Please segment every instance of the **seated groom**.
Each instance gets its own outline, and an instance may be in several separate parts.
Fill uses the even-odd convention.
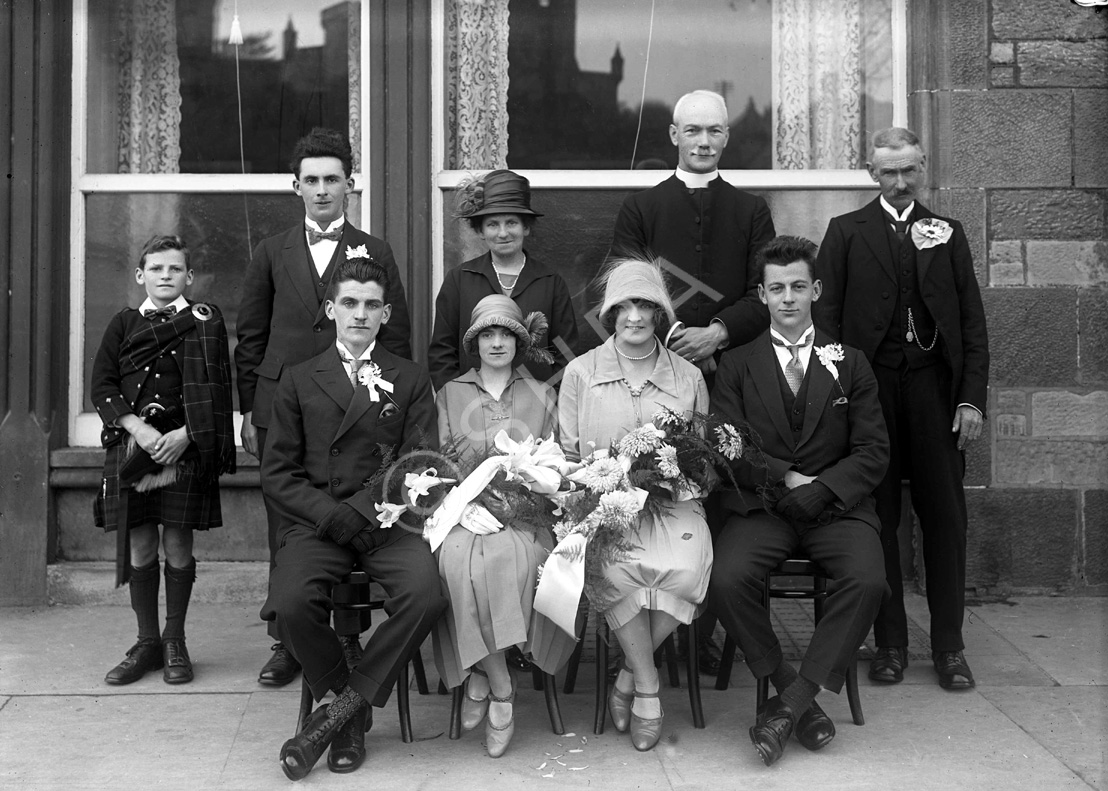
[[[888,440],[871,368],[860,351],[835,345],[812,325],[811,306],[820,296],[821,283],[813,277],[816,246],[805,238],[782,236],[768,242],[758,254],[759,298],[769,309],[771,328],[755,340],[723,355],[711,396],[713,411],[722,419],[749,426],[764,456],[764,466],[738,460],[733,471],[739,489],[723,492],[721,504],[727,519],[717,540],[709,589],[711,605],[757,679],[768,676],[779,694],[769,699],[750,731],[751,740],[767,767],[780,758],[792,733],[808,750],[819,750],[834,738],[835,726],[814,700],[821,688],[839,693],[847,670],[887,590],[878,519],[871,494],[888,464]],[[782,657],[782,650],[761,600],[765,574],[796,552],[817,561],[831,577],[823,613],[798,672]]]
[[[379,329],[389,319],[390,307],[384,300],[390,286],[387,271],[373,260],[355,258],[341,263],[331,282],[325,308],[336,327],[337,343],[319,355],[286,370],[277,388],[261,469],[263,492],[280,520],[276,561],[261,618],[275,621],[279,637],[303,667],[304,675],[317,701],[332,690],[336,698],[310,715],[301,731],[281,748],[281,766],[291,780],[304,778],[329,744],[328,768],[336,772],[355,771],[364,759],[367,703],[381,708],[387,701],[400,670],[445,608],[437,567],[421,535],[396,526],[381,529],[375,504],[381,501],[381,485],[365,486],[382,465],[382,446],[392,447],[397,457],[435,439],[436,417],[429,376],[421,366],[396,356],[375,342]],[[331,586],[357,564],[385,589],[387,619],[372,633],[360,662],[349,671],[341,643],[329,623]]]

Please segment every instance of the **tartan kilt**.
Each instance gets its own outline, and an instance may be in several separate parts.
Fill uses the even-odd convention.
[[[152,523],[168,527],[204,530],[222,526],[222,520],[218,478],[203,482],[192,470],[189,454],[185,454],[183,469],[179,468],[176,481],[163,487],[142,493],[130,490],[128,497],[128,530]],[[106,456],[101,486],[94,504],[94,523],[108,532],[116,530],[118,525],[119,491],[119,469],[125,457],[125,443],[121,442],[106,449]]]

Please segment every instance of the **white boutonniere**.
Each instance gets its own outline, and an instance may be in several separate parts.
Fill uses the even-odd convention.
[[[360,258],[363,259],[372,260],[372,256],[368,252],[365,244],[354,247],[348,246],[346,250],[346,259],[351,260]]]
[[[948,242],[952,235],[952,226],[944,220],[933,218],[925,218],[914,222],[911,228],[912,241],[916,248],[920,250],[927,249]]]
[[[841,401],[845,403],[845,393],[839,380],[839,373],[836,363],[845,359],[843,347],[839,344],[835,343],[813,348],[820,362],[831,374],[838,385],[844,397]],[[836,400],[836,404],[841,402]]]
[[[380,529],[385,529],[390,527],[398,521],[401,515],[405,513],[408,509],[406,505],[396,505],[386,502],[384,503],[376,503],[375,506],[380,524]]]
[[[380,367],[376,363],[372,361],[361,367],[358,373],[358,381],[367,388],[372,402],[376,402],[380,401],[380,395],[379,390],[391,394],[394,390],[394,385],[386,380],[382,379]]]

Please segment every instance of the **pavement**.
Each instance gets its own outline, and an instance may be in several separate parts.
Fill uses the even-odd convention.
[[[1108,598],[1024,597],[968,605],[966,623],[967,656],[978,682],[975,690],[955,693],[939,689],[928,658],[926,600],[914,595],[907,597],[912,626],[911,663],[901,685],[875,686],[859,667],[865,726],[852,725],[845,695],[820,694],[820,702],[839,727],[834,743],[814,754],[792,742],[778,765],[763,767],[746,735],[754,716],[754,685],[744,666],[736,663],[730,690],[716,691],[712,677],[701,677],[706,729],[693,729],[686,689],[662,688],[665,722],[662,742],[651,752],[637,753],[624,733],[592,734],[595,664],[583,662],[575,693],[558,695],[567,734],[552,734],[541,694],[524,682],[516,701],[516,734],[506,755],[497,761],[485,755],[482,728],[448,740],[449,697],[437,695],[429,640],[423,649],[433,694],[411,694],[414,743],[401,742],[394,698],[376,712],[365,765],[351,775],[332,775],[322,760],[300,787],[337,789],[765,789],[970,789],[974,791],[1059,791],[1108,788]],[[57,585],[58,599],[83,603],[0,610],[0,789],[270,789],[291,787],[278,766],[279,746],[293,734],[300,684],[277,689],[258,686],[255,675],[268,656],[269,641],[257,616],[258,602],[234,595],[220,602],[200,593],[206,581],[203,567],[186,628],[197,677],[190,685],[168,686],[157,671],[128,687],[107,687],[102,678],[134,641],[134,617],[117,591],[94,600]],[[798,657],[811,631],[810,604],[775,601],[773,611],[787,656]]]

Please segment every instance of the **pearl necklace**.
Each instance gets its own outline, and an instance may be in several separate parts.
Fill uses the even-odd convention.
[[[646,359],[653,355],[658,349],[658,341],[655,337],[653,348],[647,354],[640,356],[632,356],[627,354],[620,349],[617,344],[614,344],[615,349],[619,355],[628,360],[635,361],[641,361]]]
[[[494,273],[498,283],[503,291],[508,292],[512,291],[517,283],[523,268],[526,264],[526,260],[518,272],[514,274],[514,280],[511,286],[506,285],[501,278],[502,272],[493,263]],[[502,273],[507,277],[513,277],[513,275],[506,273]]]

